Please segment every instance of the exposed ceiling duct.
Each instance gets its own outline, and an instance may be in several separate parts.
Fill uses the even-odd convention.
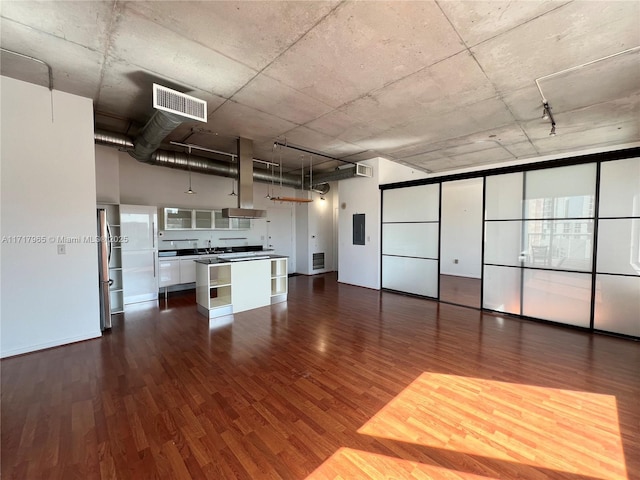
[[[157,84],[153,84],[153,106],[156,110],[134,141],[134,148],[127,150],[129,154],[137,160],[143,162],[149,161],[152,155],[159,147],[164,139],[183,122],[196,119],[206,123],[206,102]]]
[[[137,160],[145,163],[149,161],[152,155],[159,147],[164,139],[176,128],[187,119],[171,113],[160,110],[156,110],[135,140],[133,149],[127,150],[130,155]]]
[[[149,159],[143,161],[143,163],[205,174],[231,178],[238,178],[238,169],[236,164],[191,154],[189,155],[181,152],[159,149],[152,153]],[[252,175],[254,181],[284,186],[302,190],[310,188],[314,190],[321,191],[325,194],[329,191],[327,183],[356,177],[356,165],[342,168],[331,172],[314,175],[313,180],[313,185],[309,186],[308,178],[303,185],[300,176],[287,174],[280,175],[266,170],[253,170]],[[94,133],[95,143],[128,151],[134,148],[134,141],[125,135],[97,129]]]

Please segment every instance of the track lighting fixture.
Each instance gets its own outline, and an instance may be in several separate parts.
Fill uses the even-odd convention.
[[[547,120],[545,119],[549,119],[551,122],[551,130],[549,134],[551,136],[555,136],[556,134],[556,124],[548,102],[544,100],[543,105],[543,114],[542,119]]]
[[[547,108],[545,107],[543,107],[543,114],[541,118],[544,120],[546,120],[550,117],[548,117]]]

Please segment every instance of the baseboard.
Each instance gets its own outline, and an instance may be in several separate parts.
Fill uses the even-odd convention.
[[[70,337],[40,344],[32,345],[0,352],[0,358],[5,358],[25,354],[69,344],[101,337],[102,333],[98,330],[97,332],[90,334],[74,337]]]

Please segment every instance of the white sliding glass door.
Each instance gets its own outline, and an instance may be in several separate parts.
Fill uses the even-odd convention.
[[[439,223],[440,190],[437,184],[383,191],[382,223],[382,288],[419,295],[437,298],[438,294]]]

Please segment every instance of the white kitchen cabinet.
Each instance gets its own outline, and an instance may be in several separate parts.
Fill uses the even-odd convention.
[[[180,280],[180,260],[176,258],[172,258],[168,259],[164,258],[159,258],[158,262],[159,282],[159,287],[166,287],[181,283]]]
[[[157,208],[153,206],[127,205],[120,205],[120,211],[121,233],[123,237],[121,252],[122,258],[122,273],[124,300],[124,304],[153,300],[157,299],[158,289],[157,244]]]
[[[209,230],[213,229],[213,211],[209,210],[194,210],[193,215],[193,228],[198,229],[202,229]]]
[[[138,251],[123,251],[123,273],[124,303],[129,304],[157,299],[158,291],[158,283],[156,271],[155,252],[142,250]]]
[[[198,311],[210,319],[286,301],[288,288],[287,257],[270,257],[272,258],[240,261],[230,260],[226,263],[196,263],[196,299]]]
[[[193,228],[193,210],[180,208],[164,208],[160,210],[160,217],[162,220],[161,228],[165,230],[180,230]]]
[[[245,218],[223,218],[221,209],[213,210],[190,209],[166,207],[158,209],[158,215],[160,219],[160,230],[247,230],[251,228],[251,219]]]
[[[269,260],[254,260],[248,261],[235,262],[231,266],[231,274],[233,279],[231,296],[232,298],[233,312],[236,313],[268,305],[271,303],[271,291],[270,280],[271,266]]]
[[[175,282],[182,284],[188,283],[192,283],[196,281],[196,265],[194,259],[190,258],[191,259],[179,259],[179,282]]]

